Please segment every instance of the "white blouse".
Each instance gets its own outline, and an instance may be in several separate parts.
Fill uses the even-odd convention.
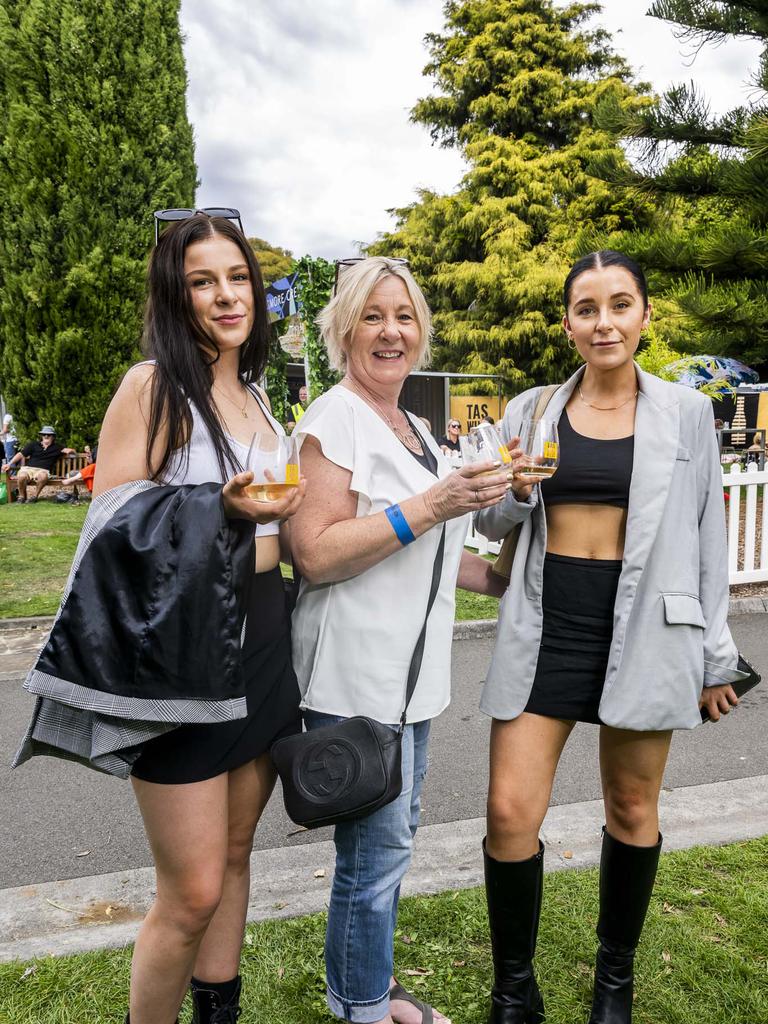
[[[397,723],[402,712],[409,663],[423,624],[441,526],[436,526],[408,545],[356,576],[339,582],[313,585],[303,581],[293,619],[293,660],[302,696],[302,707],[339,716],[366,715],[384,723]],[[311,434],[320,444],[325,458],[352,473],[350,489],[358,494],[357,517],[372,515],[427,490],[437,478],[413,457],[383,420],[363,399],[339,384],[312,403],[293,432],[300,438]],[[417,685],[408,710],[409,723],[435,718],[449,703],[452,630],[454,620],[456,579],[467,530],[467,516],[446,522],[446,540],[441,582],[428,622],[423,659]],[[437,460],[437,474],[441,479],[452,471],[436,444],[415,416],[412,423]]]

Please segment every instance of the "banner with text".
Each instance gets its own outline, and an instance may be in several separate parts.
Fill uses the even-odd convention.
[[[296,288],[297,272],[292,275],[278,280],[267,286],[265,290],[269,320],[273,323],[295,314],[299,309],[301,305],[296,295]]]
[[[453,395],[450,399],[450,412],[451,418],[461,422],[461,433],[465,434],[485,417],[490,416],[498,423],[502,416],[509,399],[503,396],[501,400],[496,396],[483,395],[467,396],[463,395],[457,396]]]

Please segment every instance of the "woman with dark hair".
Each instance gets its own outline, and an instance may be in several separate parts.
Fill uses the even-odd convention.
[[[711,401],[697,392],[644,373],[632,359],[652,313],[644,274],[638,265],[620,252],[602,251],[583,257],[569,273],[564,286],[564,331],[585,364],[550,397],[543,416],[559,424],[560,460],[556,475],[542,482],[516,472],[511,493],[502,503],[476,513],[476,528],[495,541],[520,527],[509,587],[501,602],[496,646],[480,705],[492,718],[487,837],[484,846],[487,896],[495,972],[490,1021],[494,1024],[527,1024],[544,1021],[544,1007],[532,967],[541,902],[544,848],[539,837],[560,755],[576,721],[600,725],[600,762],[605,811],[600,874],[599,946],[590,1024],[628,1024],[632,1018],[633,962],[653,887],[660,851],[658,799],[673,730],[697,726],[703,705],[715,721],[738,701],[730,684],[743,676],[727,625],[728,583],[722,485]],[[532,419],[543,390],[536,387],[514,398],[505,411],[501,432],[513,455],[513,469],[522,465],[521,422]]]
[[[149,359],[128,371],[110,406],[101,432],[97,495],[139,479],[176,486],[222,484],[220,499],[226,521],[247,520],[256,527],[255,564],[251,562],[241,659],[246,688],[247,716],[215,724],[181,725],[146,742],[132,766],[132,778],[157,870],[157,897],[139,932],[133,956],[130,1011],[131,1024],[172,1024],[191,980],[195,1024],[237,1020],[240,986],[238,967],[249,894],[249,863],[255,827],[271,793],[275,778],[267,750],[275,739],[299,728],[297,685],[290,662],[289,630],[280,570],[280,524],[291,517],[303,499],[304,481],[287,499],[256,503],[245,492],[253,473],[241,471],[253,433],[284,433],[272,416],[266,395],[255,384],[266,368],[269,326],[260,272],[246,239],[231,222],[199,213],[171,226],[161,235],[150,262],[144,345]],[[220,587],[195,597],[202,606],[229,599]],[[218,636],[188,637],[188,643],[217,644]]]

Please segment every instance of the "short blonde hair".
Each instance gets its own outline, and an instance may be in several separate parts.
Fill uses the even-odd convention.
[[[402,280],[408,292],[414,311],[416,321],[420,329],[420,352],[413,369],[419,369],[429,362],[431,355],[430,345],[432,334],[431,314],[424,295],[405,264],[385,257],[374,256],[367,258],[340,271],[336,292],[316,318],[328,354],[330,366],[341,373],[346,370],[345,342],[351,335],[372,292],[379,281],[388,276],[395,276]]]

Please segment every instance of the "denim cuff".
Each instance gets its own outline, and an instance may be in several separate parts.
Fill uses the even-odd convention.
[[[341,998],[327,985],[326,992],[327,1004],[332,1013],[342,1020],[359,1024],[371,1024],[382,1019],[388,1013],[390,999],[388,990],[378,999],[374,1001],[358,1002],[350,1002]]]

